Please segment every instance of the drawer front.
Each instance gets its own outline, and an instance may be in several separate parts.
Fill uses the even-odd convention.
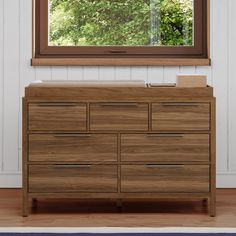
[[[29,134],[29,161],[62,161],[66,162],[70,161],[75,162],[85,162],[89,163],[99,161],[117,161],[117,135],[113,134]]]
[[[29,165],[29,192],[47,193],[78,192],[117,192],[117,165]]]
[[[206,103],[153,103],[152,106],[152,130],[159,131],[177,131],[184,130],[182,131],[194,130],[192,131],[204,130],[208,131],[210,128],[210,105]]]
[[[95,131],[100,130],[112,130],[116,131],[121,130],[133,130],[148,131],[148,104],[136,103],[101,103],[97,104],[90,104],[90,129]]]
[[[204,193],[209,192],[209,166],[205,165],[122,165],[121,170],[121,192],[133,193],[137,192],[138,193]]]
[[[86,104],[70,103],[30,103],[29,106],[29,130],[34,131],[86,131]]]
[[[138,162],[136,161],[145,162],[186,162],[209,161],[209,134],[134,134],[121,134],[121,160],[123,161]]]

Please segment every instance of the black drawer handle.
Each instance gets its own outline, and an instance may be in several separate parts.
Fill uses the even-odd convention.
[[[39,104],[38,105],[38,106],[43,107],[73,107],[79,105],[75,103],[41,103]]]
[[[79,169],[84,168],[82,169],[86,168],[90,168],[92,166],[90,165],[86,165],[88,164],[84,165],[54,165],[54,168],[59,169],[70,168]]]
[[[159,138],[182,138],[185,136],[182,134],[147,134],[147,137],[151,137],[156,138],[154,137]]]
[[[102,106],[100,107],[136,107],[139,105],[136,103],[103,103],[98,105]]]
[[[145,165],[148,167],[146,168],[183,168],[186,166],[182,165],[160,165],[150,164]]]
[[[75,137],[88,138],[92,136],[89,134],[54,134],[54,137],[59,137],[57,138],[64,137]]]
[[[107,50],[111,53],[118,54],[123,54],[128,52],[125,50],[120,50],[116,49],[118,50]]]
[[[171,106],[169,107],[178,106],[176,107],[181,106],[193,107],[197,107],[200,105],[196,103],[162,103],[163,106]]]

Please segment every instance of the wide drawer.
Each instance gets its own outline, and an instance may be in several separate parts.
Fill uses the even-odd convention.
[[[121,137],[121,161],[139,162],[137,161],[144,162],[192,162],[209,161],[209,134],[134,134],[122,134]]]
[[[148,130],[148,104],[140,103],[95,103],[90,105],[90,129],[94,131],[101,130],[107,130],[111,131],[112,130],[116,131],[123,130],[137,130],[144,131]]]
[[[58,103],[33,103],[29,104],[29,130],[34,131],[86,131],[86,104],[74,103]]]
[[[117,192],[117,165],[29,165],[29,192],[48,193],[73,192]]]
[[[137,192],[138,193],[202,193],[209,192],[209,165],[122,165],[121,170],[121,192],[133,193]]]
[[[157,131],[181,131],[179,130],[186,131],[190,130],[197,131],[204,130],[208,131],[210,128],[210,105],[207,103],[153,103],[152,106],[152,130]]]
[[[99,161],[97,162],[106,161],[117,161],[117,135],[113,134],[29,134],[29,161],[55,161],[70,162],[68,161],[77,162],[85,162],[89,163]]]

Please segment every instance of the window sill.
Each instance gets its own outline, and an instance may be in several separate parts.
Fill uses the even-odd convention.
[[[99,58],[33,58],[31,62],[31,66],[211,66],[211,59],[193,58],[157,58],[159,59],[153,58]]]

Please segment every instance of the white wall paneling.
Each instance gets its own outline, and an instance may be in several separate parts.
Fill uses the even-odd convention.
[[[68,68],[66,67],[53,67],[51,70],[51,79],[54,80],[67,80],[68,78]]]
[[[195,73],[208,75],[208,83],[214,86],[217,99],[217,187],[236,187],[236,147],[235,143],[236,137],[236,80],[234,77],[236,65],[236,61],[234,57],[236,53],[236,30],[235,32],[236,17],[235,13],[236,7],[236,0],[211,0],[211,49],[212,67],[161,67],[157,67],[151,66],[145,67],[126,66],[118,67],[97,67],[93,66],[85,67],[39,67],[35,68],[30,66],[31,50],[32,43],[31,40],[32,29],[31,14],[32,0],[0,0],[0,187],[19,187],[21,184],[21,147],[22,143],[21,134],[21,98],[24,93],[24,87],[34,80],[111,80],[115,79],[128,80],[144,79],[148,82],[175,82],[176,74],[181,73]]]
[[[35,70],[35,79],[38,80],[51,80],[52,78],[52,68],[50,67],[36,67],[38,68],[33,68],[31,69]],[[29,1],[31,0],[26,0]]]
[[[4,170],[3,169],[3,105],[4,87],[3,79],[4,77],[4,4],[3,0],[0,0],[0,171]]]
[[[94,66],[87,66],[89,67],[84,67],[84,79],[87,80],[98,80],[99,78],[99,69],[101,68]]]
[[[136,67],[138,66],[132,66],[131,69],[131,75],[130,79],[133,80],[146,80],[147,78],[148,73],[148,69],[147,66],[142,66]]]
[[[125,66],[123,67],[116,67],[115,70],[115,79],[120,80],[130,80],[131,78],[131,68],[129,66]]]
[[[162,66],[158,67],[150,66],[146,69],[148,70],[147,73],[147,81],[150,83],[163,83],[164,81],[164,67]]]
[[[236,1],[234,0],[230,0],[229,3],[229,18],[230,20],[228,24],[228,34],[229,32],[228,40],[229,46],[228,44],[229,59],[228,76],[229,82],[228,86],[229,90],[228,93],[229,105],[228,109],[229,113],[229,121],[228,125],[229,129],[229,154],[228,152],[229,160],[228,164],[229,168],[229,171],[233,171],[236,172],[236,106],[235,101],[236,103],[236,80],[235,73],[236,75],[235,66],[236,44],[235,46],[236,38],[236,33],[235,29],[236,15],[234,10],[236,9]]]
[[[84,76],[84,67],[68,67],[68,80],[83,80]]]
[[[99,70],[99,79],[102,80],[115,80],[116,78],[116,71],[114,67],[100,67]]]
[[[31,57],[32,53],[32,39],[27,35],[31,34],[32,30],[32,17],[31,13],[32,5],[32,1],[19,1],[20,7],[19,11],[20,21],[20,25],[19,30],[20,28],[19,43],[20,49],[19,53],[20,53],[19,63],[20,67],[19,69],[20,73],[19,77],[20,81],[19,80],[20,85],[19,96],[19,112],[18,110],[19,115],[18,130],[19,150],[19,154],[18,169],[21,170],[22,164],[22,147],[22,117],[21,113],[22,107],[22,98],[24,95],[24,90],[25,86],[26,86],[35,79],[35,70],[30,66],[29,59]]]
[[[178,67],[168,66],[170,67],[164,67],[164,72],[163,70],[164,78],[164,82],[167,83],[175,83],[176,81],[176,74],[180,73],[180,68]]]
[[[18,134],[19,129],[18,125],[19,113],[19,93],[20,85],[19,81],[20,75],[20,36],[19,38],[20,32],[19,16],[20,0],[5,0],[4,3],[4,32],[3,30],[4,38],[4,79],[3,77],[4,82],[3,89],[4,87],[3,108],[3,171],[17,171],[19,166],[18,159],[18,149],[19,145]]]
[[[217,98],[217,156],[217,168],[218,172],[227,172],[229,159],[228,152],[228,80],[229,82],[228,73],[228,65],[229,61],[228,54],[228,38],[229,34],[228,30],[229,16],[229,0],[212,0],[211,3],[213,8],[211,21],[212,23],[212,31],[213,33],[211,42],[212,44],[212,67],[213,85],[215,89],[215,95]]]

